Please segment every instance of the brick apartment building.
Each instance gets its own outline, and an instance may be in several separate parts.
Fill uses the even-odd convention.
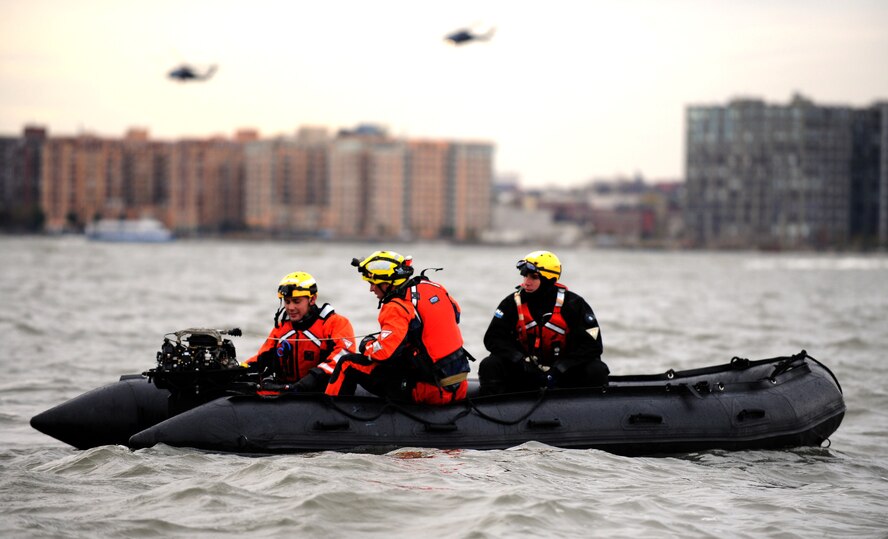
[[[180,235],[246,230],[268,235],[346,238],[446,238],[471,241],[490,225],[494,149],[491,144],[438,140],[406,140],[390,137],[383,129],[363,126],[331,136],[322,128],[301,128],[294,137],[260,139],[256,131],[240,131],[231,139],[220,137],[167,141],[152,141],[145,130],[131,129],[122,140],[86,134],[69,137],[47,137],[45,130],[28,127],[22,137],[0,139],[0,217],[8,221],[22,220],[21,209],[30,199],[46,231],[79,230],[94,219],[155,217]]]

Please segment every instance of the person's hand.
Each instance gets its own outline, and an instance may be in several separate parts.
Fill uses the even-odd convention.
[[[539,362],[539,358],[536,356],[530,355],[532,356],[524,356],[524,367],[527,372],[537,373],[541,372],[545,373],[549,371],[550,367],[542,364]]]
[[[358,350],[360,354],[364,354],[367,346],[372,342],[376,340],[376,334],[365,335],[361,341],[358,346]]]
[[[282,392],[283,391],[289,391],[292,387],[288,384],[283,384],[279,383],[272,377],[267,377],[262,379],[261,378],[259,385],[261,390],[268,391]]]
[[[276,371],[274,367],[277,361],[277,357],[275,349],[271,349],[264,352],[258,356],[254,369],[262,375],[272,375]]]
[[[329,380],[329,376],[319,368],[313,368],[308,371],[309,372],[293,386],[293,390],[301,393],[320,392],[324,390]]]
[[[516,364],[521,364],[524,362],[525,354],[521,351],[517,350],[513,350],[508,357],[509,361]]]

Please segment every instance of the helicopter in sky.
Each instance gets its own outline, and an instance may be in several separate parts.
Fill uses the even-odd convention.
[[[461,45],[475,41],[488,41],[492,38],[496,28],[491,27],[490,29],[482,33],[477,32],[468,28],[459,29],[445,36],[445,41],[446,41],[453,45]]]
[[[168,73],[168,77],[179,82],[198,81],[205,81],[210,79],[217,70],[217,66],[213,65],[209,66],[206,71],[202,72],[187,64],[183,64]]]

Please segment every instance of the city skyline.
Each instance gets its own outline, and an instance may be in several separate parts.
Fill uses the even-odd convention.
[[[23,3],[0,0],[6,14],[0,27],[0,134],[16,135],[28,124],[44,125],[52,136],[89,132],[119,138],[131,127],[147,128],[152,138],[231,136],[240,128],[256,128],[263,138],[295,133],[301,125],[318,125],[334,130],[366,122],[384,124],[394,136],[479,140],[496,145],[496,172],[517,174],[524,186],[578,185],[595,178],[639,174],[652,179],[682,179],[683,173],[685,107],[752,97],[771,102],[787,102],[796,91],[822,105],[867,106],[888,96],[888,74],[882,57],[888,48],[888,3],[862,0],[839,4],[793,0],[767,3],[655,2],[646,0],[616,6],[601,2],[554,5],[454,2],[439,6],[402,2],[371,4],[346,1],[307,4],[267,2],[138,2],[122,4],[104,0],[69,3],[45,0]],[[166,78],[166,72],[183,62],[220,66],[211,81],[181,84]],[[454,47],[443,42],[444,34],[467,25],[497,29],[491,41]]]
[[[102,218],[123,219],[155,218],[177,234],[246,233],[334,238],[407,238],[477,240],[490,225],[490,196],[492,192],[492,146],[473,142],[393,139],[381,132],[341,133],[331,138],[318,129],[304,129],[297,138],[259,140],[254,133],[240,132],[237,139],[189,139],[172,142],[152,140],[145,131],[133,131],[118,139],[80,135],[73,137],[48,137],[43,130],[31,128],[23,138],[0,138],[0,226],[37,226],[49,232],[77,231]]]

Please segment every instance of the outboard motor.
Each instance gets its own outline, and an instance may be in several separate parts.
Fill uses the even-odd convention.
[[[157,357],[157,366],[139,375],[124,375],[117,382],[100,387],[62,403],[33,417],[30,424],[37,430],[80,449],[84,449],[111,444],[127,445],[131,436],[187,410],[223,396],[240,393],[255,394],[255,375],[238,364],[234,345],[223,335],[240,336],[240,329],[223,330],[191,328],[166,335]]]
[[[157,356],[157,366],[144,373],[158,388],[170,390],[170,406],[172,411],[188,409],[202,402],[206,402],[228,393],[237,392],[246,384],[250,384],[248,369],[241,367],[238,362],[234,344],[223,335],[238,336],[242,335],[241,330],[237,328],[226,330],[199,328],[190,328],[166,335]]]
[[[164,339],[161,349],[157,354],[157,370],[164,372],[173,372],[228,369],[238,367],[235,348],[230,340],[223,339],[222,335],[242,336],[239,328],[225,330],[194,328],[190,328],[169,334]],[[170,339],[170,335],[175,335],[175,343]]]

